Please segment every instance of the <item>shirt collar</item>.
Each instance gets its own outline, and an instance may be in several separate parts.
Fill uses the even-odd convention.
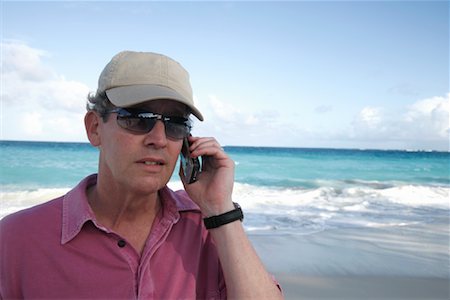
[[[65,195],[63,199],[62,231],[61,243],[64,244],[73,239],[81,230],[85,222],[91,220],[95,222],[95,216],[88,202],[87,196],[86,194],[87,188],[97,183],[97,175],[93,174],[84,179],[74,188]]]
[[[97,174],[93,174],[84,179],[74,188],[65,195],[63,199],[62,232],[61,243],[64,244],[70,241],[81,231],[83,226],[87,221],[91,221],[100,229],[106,232],[110,232],[110,230],[99,225],[96,221],[95,216],[88,202],[86,192],[89,187],[96,184],[97,180]],[[192,211],[200,213],[199,207],[192,201],[184,190],[174,192],[166,186],[159,191],[163,207],[163,218],[173,223],[179,222],[181,212]]]

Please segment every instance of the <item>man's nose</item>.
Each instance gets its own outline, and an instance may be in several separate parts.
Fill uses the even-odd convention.
[[[146,140],[145,138],[146,145],[152,145],[158,147],[158,148],[163,147],[167,144],[167,137],[165,131],[165,125],[163,121],[159,120],[157,120],[154,126],[150,132],[146,134]]]

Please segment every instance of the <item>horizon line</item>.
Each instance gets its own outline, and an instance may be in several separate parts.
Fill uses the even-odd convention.
[[[285,146],[249,145],[223,145],[222,148],[253,148],[292,149],[314,149],[333,150],[372,151],[387,151],[410,152],[435,152],[450,153],[450,149],[445,150],[427,149],[411,149],[407,148],[403,149],[391,148],[356,148],[358,147],[350,148],[352,147],[344,148],[328,147],[294,146]],[[57,141],[35,140],[16,140],[4,139],[0,138],[0,142],[35,143],[50,143],[73,144],[83,144],[90,145],[89,141]]]

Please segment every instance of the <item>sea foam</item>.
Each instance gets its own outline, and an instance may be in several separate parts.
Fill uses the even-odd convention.
[[[430,216],[445,218],[450,211],[449,196],[450,188],[444,187],[409,185],[403,185],[384,188],[372,184],[346,185],[348,186],[332,184],[311,189],[270,188],[241,183],[235,183],[233,193],[233,200],[240,203],[245,213],[245,226],[248,231],[266,233],[275,231],[291,233],[306,234],[336,227],[367,227],[402,226],[430,221]],[[0,192],[0,218],[16,211],[30,207],[50,200],[65,194],[70,188],[42,189],[5,192]],[[174,190],[183,189],[182,181],[171,181],[168,186]]]
[[[30,190],[15,191],[7,192],[0,192],[0,219],[9,214],[13,213],[17,211],[31,207],[48,201],[63,195],[69,191],[69,188],[57,188],[53,189],[41,188],[42,189]]]

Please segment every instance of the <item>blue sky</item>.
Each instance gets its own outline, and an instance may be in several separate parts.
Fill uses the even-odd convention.
[[[195,100],[205,116],[205,122],[195,124],[194,135],[214,136],[225,145],[353,148],[449,150],[449,3],[445,1],[368,1],[217,2],[28,2],[2,1],[1,6],[2,62],[0,139],[62,141],[87,141],[82,124],[86,94],[95,90],[99,73],[114,54],[124,49],[164,53],[181,62],[190,73]]]

